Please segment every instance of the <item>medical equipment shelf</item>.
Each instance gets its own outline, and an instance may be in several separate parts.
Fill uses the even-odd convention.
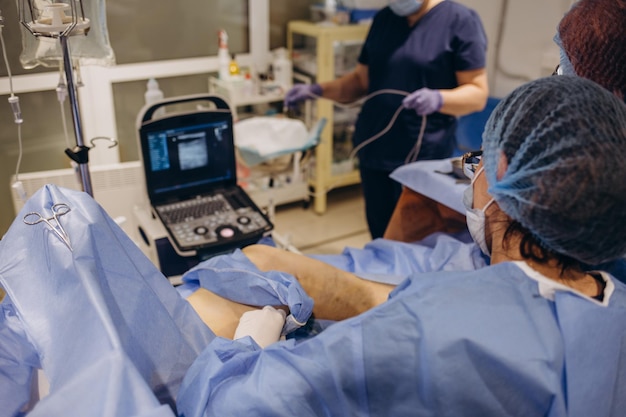
[[[258,93],[245,94],[243,91],[243,84],[237,88],[237,83],[229,83],[212,76],[209,76],[209,92],[219,94],[225,97],[232,107],[236,107],[282,101],[284,98],[284,92],[279,88],[262,94]]]
[[[356,40],[364,40],[369,29],[369,24],[333,25],[323,25],[305,21],[288,21],[287,46],[291,56],[294,50],[294,35],[308,36],[316,39],[316,82],[323,82],[333,80],[336,76],[335,71],[334,42],[352,42]],[[360,183],[359,171],[353,170],[348,173],[332,174],[333,149],[334,111],[332,102],[325,100],[317,100],[315,104],[316,108],[315,114],[317,118],[326,118],[327,122],[326,126],[322,133],[320,142],[315,151],[315,166],[310,183],[314,190],[314,209],[316,213],[323,214],[327,207],[327,194],[330,189]]]
[[[244,183],[249,185],[241,184],[252,199],[258,206],[272,213],[276,206],[301,201],[307,204],[310,198],[306,176],[298,160],[303,155],[300,151],[291,156],[293,160],[291,170],[283,172],[269,173],[257,172],[255,167],[250,168],[249,177],[239,178]],[[235,121],[254,116],[254,112],[250,114],[239,113],[237,108],[280,102],[282,106],[284,92],[281,88],[270,89],[262,94],[257,92],[250,94],[243,93],[240,84],[225,81],[213,76],[209,76],[209,92],[219,94],[224,97],[230,106]],[[254,180],[266,180],[273,182],[273,186],[261,187],[253,187]],[[289,176],[289,182],[274,180],[282,174]],[[306,117],[305,124],[310,119]]]

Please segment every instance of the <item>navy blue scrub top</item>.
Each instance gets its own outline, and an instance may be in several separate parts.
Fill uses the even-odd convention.
[[[424,87],[435,89],[449,89],[457,87],[456,72],[485,68],[487,41],[482,22],[476,12],[460,4],[447,0],[435,6],[412,27],[408,26],[407,19],[396,15],[387,7],[380,10],[375,16],[360,55],[359,62],[369,67],[369,93],[384,89],[402,90],[409,93]],[[358,154],[360,165],[372,169],[390,171],[403,164],[417,140],[422,120],[413,110],[404,109],[388,133],[363,148]],[[357,119],[354,138],[355,147],[384,129],[400,106],[405,96],[397,94],[380,94],[365,102]],[[418,159],[439,159],[451,156],[455,145],[456,117],[438,113],[427,115],[427,126]]]

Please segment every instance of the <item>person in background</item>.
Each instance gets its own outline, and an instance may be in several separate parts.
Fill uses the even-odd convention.
[[[285,96],[285,106],[290,108],[307,99],[322,97],[341,103],[351,103],[366,96],[371,97],[363,104],[356,123],[353,144],[355,148],[362,146],[358,152],[360,176],[365,200],[366,218],[372,238],[382,237],[401,192],[401,185],[389,178],[389,174],[396,168],[413,159],[437,159],[451,156],[455,147],[456,117],[484,109],[488,94],[486,63],[487,40],[481,20],[475,11],[450,0],[391,0],[389,6],[382,9],[375,16],[354,70],[338,79],[320,84],[297,84]],[[374,141],[369,141],[385,129],[392,122],[390,129]],[[394,122],[394,113],[402,110]]]
[[[188,417],[211,415],[322,415],[576,416],[619,417],[626,408],[626,397],[621,393],[626,381],[626,286],[603,270],[588,271],[585,266],[617,259],[626,253],[626,111],[623,101],[594,83],[578,76],[544,77],[517,88],[497,105],[484,130],[481,162],[471,167],[472,182],[465,194],[469,228],[477,244],[491,255],[492,265],[478,270],[414,275],[396,287],[368,289],[335,277],[332,285],[320,285],[320,279],[302,280],[301,284],[330,317],[358,294],[370,293],[353,317],[336,323],[308,340],[273,343],[263,349],[247,338],[236,341],[216,338],[189,368],[181,387],[177,404],[179,413]],[[264,271],[270,259],[263,252],[247,254]]]
[[[555,74],[576,75],[596,82],[620,98],[626,100],[626,52],[623,47],[626,43],[626,31],[624,25],[626,21],[626,0],[580,0],[574,4],[559,22],[554,40],[560,50],[560,63]],[[463,215],[454,211],[446,206],[408,188],[404,187],[383,238],[405,242],[416,242],[435,232],[458,233],[463,229]]]
[[[556,74],[575,75],[589,79],[599,84],[620,98],[626,99],[626,52],[624,48],[626,44],[626,0],[581,0],[574,4],[568,13],[563,17],[558,26],[558,30],[554,40],[560,48],[560,64]]]

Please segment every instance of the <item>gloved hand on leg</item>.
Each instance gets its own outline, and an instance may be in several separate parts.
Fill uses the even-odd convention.
[[[234,339],[239,339],[249,335],[259,346],[263,348],[279,340],[285,320],[286,314],[283,310],[274,308],[270,306],[266,306],[259,310],[254,310],[246,312],[241,316],[239,324],[235,332]]]
[[[296,84],[288,91],[285,97],[284,101],[284,105],[288,108],[294,108],[297,104],[306,100],[312,99],[316,99],[317,97],[322,95],[322,87],[318,84]]]
[[[418,115],[428,115],[440,110],[443,105],[443,99],[441,93],[437,90],[433,90],[426,88],[421,88],[408,95],[402,102],[403,106],[407,109],[414,109]]]

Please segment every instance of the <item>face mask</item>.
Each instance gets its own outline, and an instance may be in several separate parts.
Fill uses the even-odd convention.
[[[557,75],[577,75],[568,57],[563,48],[561,39],[559,34],[557,33],[554,38],[555,43],[559,46],[559,67],[557,71]]]
[[[486,256],[491,256],[489,249],[486,242],[485,231],[485,210],[495,201],[493,198],[486,204],[484,208],[480,209],[473,208],[473,183],[483,171],[482,166],[476,173],[472,181],[465,191],[464,190],[463,200],[466,210],[466,220],[469,231],[472,238]]]
[[[413,0],[390,0],[389,5],[390,8],[396,15],[405,17],[418,11],[422,7],[423,1]]]

